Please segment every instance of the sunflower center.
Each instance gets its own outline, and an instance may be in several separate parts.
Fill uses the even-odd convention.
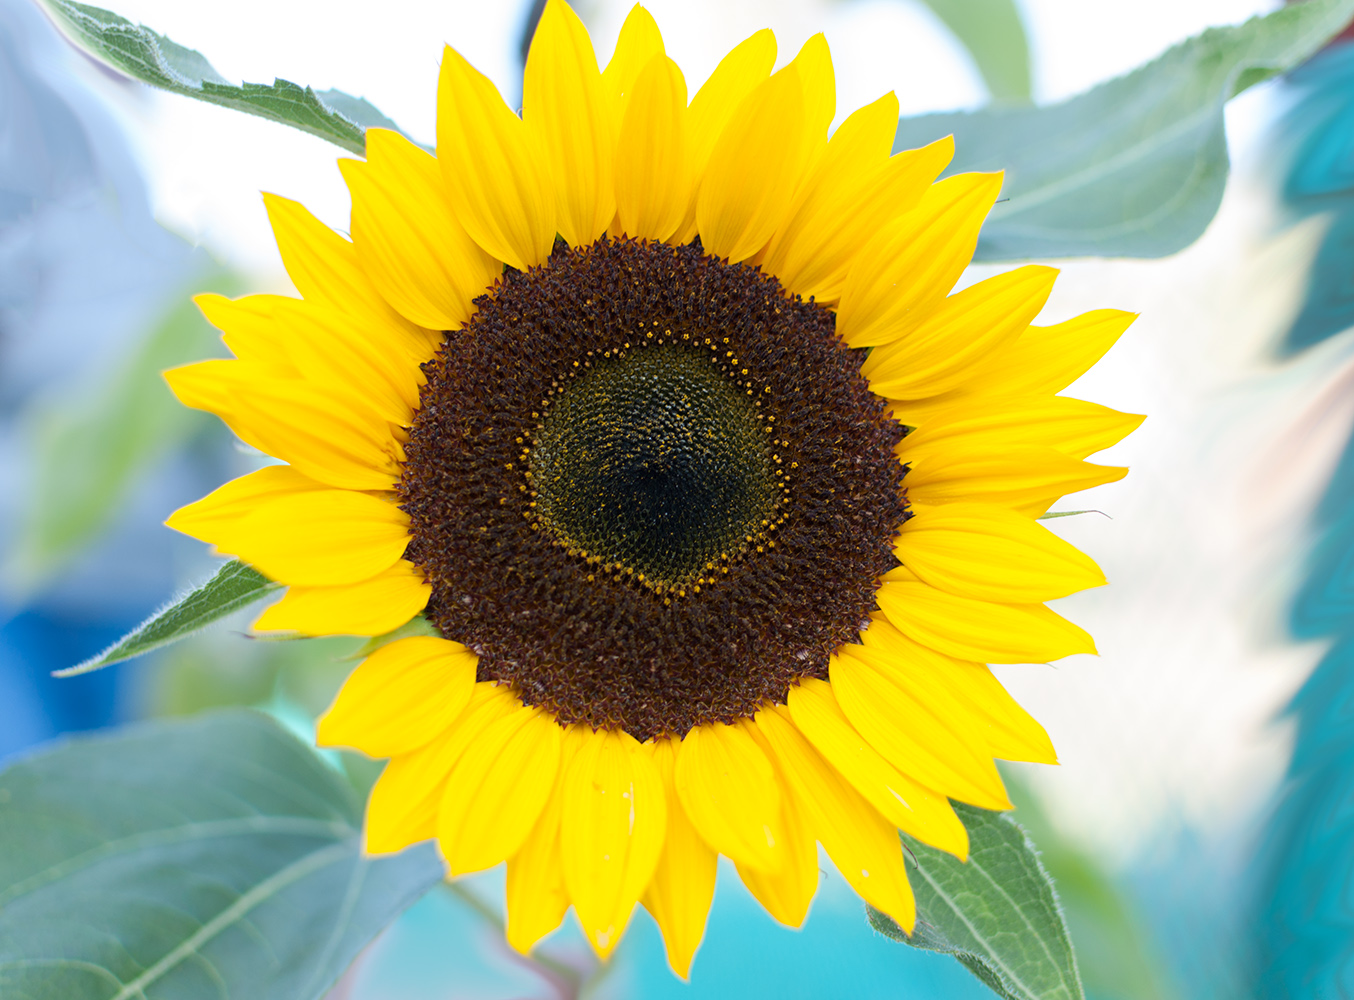
[[[613,352],[588,360],[588,371],[565,389],[544,417],[529,457],[536,516],[541,526],[574,553],[610,572],[620,571],[660,593],[698,585],[704,576],[743,552],[771,526],[782,493],[770,442],[771,426],[743,388],[730,378],[719,352],[668,343]]]
[[[558,246],[544,266],[509,272],[476,303],[476,313],[424,367],[427,378],[409,435],[399,493],[411,527],[407,557],[422,569],[432,588],[426,614],[443,635],[477,651],[479,680],[509,683],[524,702],[548,708],[562,722],[623,729],[640,740],[751,716],[767,701],[783,702],[792,684],[805,677],[826,678],[831,654],[867,627],[881,576],[897,565],[892,540],[907,514],[902,467],[893,452],[903,433],[860,373],[861,355],[838,340],[831,310],[786,294],[772,276],[706,256],[698,245],[680,247],[604,238],[587,247]]]

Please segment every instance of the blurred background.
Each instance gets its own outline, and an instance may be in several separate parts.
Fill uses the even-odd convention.
[[[1107,306],[1143,315],[1072,394],[1150,416],[1145,426],[1098,461],[1132,466],[1130,477],[1060,504],[1099,512],[1047,523],[1102,562],[1112,586],[1059,602],[1058,610],[1094,633],[1102,655],[999,670],[1003,681],[1052,734],[1062,766],[1008,768],[1014,799],[1060,889],[1089,994],[1096,999],[1354,996],[1354,916],[1347,900],[1354,854],[1354,476],[1354,100],[1354,47],[1338,43],[1297,72],[1245,92],[1226,111],[1233,170],[1219,215],[1196,245],[1165,260],[1069,260],[1040,323]],[[205,548],[161,526],[169,512],[262,463],[213,419],[177,406],[158,375],[165,367],[225,352],[187,297],[201,290],[290,292],[258,192],[297,198],[335,228],[346,231],[349,204],[332,145],[281,126],[159,92],[99,67],[64,41],[32,0],[0,0],[0,760],[67,732],[236,703],[265,708],[305,735],[352,665],[357,641],[267,642],[247,637],[251,613],[156,656],[65,681],[48,674],[94,653],[213,567]],[[568,923],[529,964],[501,945],[501,870],[424,898],[368,950],[335,991],[349,1000],[606,996],[975,998],[990,995],[954,960],[901,947],[870,931],[855,896],[828,866],[804,930],[778,927],[725,870],[689,985],[667,971],[657,930],[642,910],[612,964],[599,970]],[[203,52],[228,80],[287,79],[364,96],[418,140],[432,143],[440,47],[450,42],[517,102],[530,2],[387,0],[382,4],[288,0],[108,0],[116,12]],[[984,106],[994,87],[935,10],[983,10],[984,0],[654,0],[648,4],[693,92],[727,50],[759,27],[773,27],[785,62],[813,32],[825,32],[837,66],[838,118],[893,89],[906,115]],[[1198,31],[1275,9],[1275,0],[1019,0],[1033,101],[1051,104],[1127,71]],[[630,6],[623,0],[575,0],[604,62]],[[370,782],[379,764],[335,757],[356,784]],[[1000,268],[973,266],[965,284]]]

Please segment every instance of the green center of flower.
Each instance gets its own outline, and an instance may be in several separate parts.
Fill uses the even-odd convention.
[[[551,405],[534,440],[529,459],[535,512],[541,526],[573,553],[609,572],[620,572],[660,592],[696,586],[761,539],[776,521],[782,485],[769,422],[754,403],[753,390],[740,383],[732,352],[670,344],[649,346],[647,339],[638,347],[594,356]]]

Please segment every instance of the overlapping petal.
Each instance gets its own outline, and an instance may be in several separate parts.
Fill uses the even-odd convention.
[[[1011,807],[986,745],[973,732],[964,713],[948,714],[951,703],[938,703],[901,684],[884,667],[884,658],[868,647],[850,645],[840,649],[829,665],[833,693],[851,724],[883,758],[924,786],[948,797],[990,809],[1006,809]]]
[[[660,53],[640,73],[632,86],[620,126],[616,156],[615,191],[618,231],[628,236],[663,241],[669,239],[682,223],[692,198],[692,178],[689,172],[686,84],[676,64]]]
[[[846,780],[894,825],[922,841],[964,859],[968,851],[968,834],[946,797],[917,782],[892,764],[857,731],[840,707],[830,684],[810,677],[789,691],[788,706],[795,725]]]
[[[786,838],[782,828],[780,791],[772,765],[751,734],[741,726],[714,723],[693,728],[682,740],[674,771],[675,789],[687,815],[706,842],[741,865],[758,871],[775,872],[788,864]]]
[[[448,777],[465,751],[488,726],[518,710],[521,706],[507,687],[489,683],[477,683],[466,706],[444,733],[432,742],[411,752],[392,758],[373,787],[368,798],[365,825],[365,849],[372,853],[389,853],[437,836],[437,819]]]
[[[552,716],[538,708],[521,706],[484,727],[464,749],[447,778],[437,817],[437,838],[451,875],[486,870],[514,855],[530,833],[555,788],[563,732]]]
[[[501,270],[501,263],[477,244],[457,219],[437,159],[394,131],[374,128],[366,132],[366,162],[342,159],[339,164],[352,196],[352,236],[362,268],[388,302],[404,317],[423,327],[437,331],[458,329],[473,313],[472,300],[484,292]]]
[[[1044,306],[1058,271],[1048,267],[1030,265],[985,279],[946,299],[923,321],[906,334],[871,352],[861,369],[876,394],[889,398],[904,399],[938,395],[968,381],[973,365],[1012,343]]]
[[[266,609],[253,625],[255,629],[292,631],[308,636],[344,635],[375,636],[386,634],[405,624],[426,606],[431,594],[431,587],[420,568],[402,558],[389,568],[366,580],[330,586],[292,585],[281,600]]]
[[[585,734],[564,778],[561,847],[565,880],[577,914],[591,945],[602,958],[608,956],[618,943],[634,907],[656,870],[667,829],[667,795],[663,780],[648,748],[642,747],[627,732],[602,730]]]
[[[968,173],[956,175],[931,186],[912,210],[884,226],[861,249],[846,278],[838,311],[837,332],[853,348],[888,344],[916,329],[947,296],[971,259],[982,224],[1001,190],[1001,173]]]
[[[1046,662],[1075,654],[1096,652],[1094,642],[1086,632],[1041,604],[999,604],[951,594],[919,581],[886,580],[876,593],[879,606],[893,626],[919,643],[961,659],[993,663],[1029,663]]]
[[[507,941],[517,951],[526,955],[539,939],[559,926],[571,902],[565,882],[560,843],[560,825],[563,808],[564,785],[557,781],[548,801],[523,844],[508,861],[506,881]],[[567,773],[573,757],[585,734],[585,727],[573,726],[566,730],[561,742],[559,767],[561,774]]]
[[[929,510],[904,523],[894,550],[900,561],[926,583],[952,594],[1009,604],[1043,602],[1106,583],[1103,575],[1091,559],[1028,516],[994,506],[970,503],[954,503]]]
[[[463,645],[440,638],[422,636],[398,640],[375,651],[348,677],[330,709],[318,720],[317,741],[326,746],[352,746],[377,758],[409,753],[443,735],[464,709],[474,691],[477,657]]]
[[[611,97],[607,94],[587,30],[566,0],[549,0],[544,7],[526,59],[523,89],[522,121],[537,137],[553,188],[556,230],[573,246],[587,245],[607,230],[616,209],[613,175],[615,148],[615,113]]]
[[[862,898],[892,918],[910,932],[916,917],[915,900],[907,877],[906,866],[897,830],[827,763],[795,726],[786,707],[773,705],[758,712],[755,721],[782,765],[782,774],[813,835],[821,842],[841,874]]]
[[[519,270],[543,263],[550,253],[557,230],[554,184],[549,158],[538,135],[508,108],[492,82],[449,46],[444,51],[438,91],[437,158],[458,219],[473,239],[490,255]]]
[[[330,486],[352,490],[390,490],[398,480],[404,455],[401,442],[386,418],[361,394],[335,386],[320,387],[260,363],[217,359],[166,371],[166,380],[183,405],[217,414],[244,442],[288,462],[304,475]]]
[[[642,903],[658,924],[662,932],[670,966],[682,978],[688,977],[692,960],[703,937],[715,887],[717,854],[701,837],[686,815],[676,791],[674,773],[679,741],[663,737],[651,744],[652,757],[666,791],[666,832],[660,857],[642,898]]]
[[[980,438],[958,441],[917,459],[911,458],[907,481],[909,501],[917,511],[936,505],[961,502],[976,502],[1000,506],[1032,516],[1043,514],[1053,502],[1064,495],[1118,480],[1127,475],[1127,468],[1097,465],[1075,458],[1046,445],[988,448]]]

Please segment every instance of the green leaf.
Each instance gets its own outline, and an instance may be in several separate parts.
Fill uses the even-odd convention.
[[[1195,241],[1218,210],[1229,167],[1222,112],[1225,102],[1246,88],[1305,60],[1354,17],[1354,0],[1306,0],[1234,27],[1214,28],[1179,44],[1148,65],[1060,104],[1039,108],[994,108],[968,113],[923,116],[901,121],[895,149],[915,147],[953,133],[957,156],[949,172],[1006,169],[1005,198],[992,209],[974,259],[990,261],[1042,257],[1097,256],[1158,257],[1175,252]]]
[[[145,654],[185,638],[218,620],[259,600],[281,587],[238,560],[232,560],[222,566],[212,578],[188,593],[174,600],[99,654],[75,666],[54,672],[53,677],[69,677],[86,673]]]
[[[4,565],[5,584],[19,593],[34,591],[108,526],[142,472],[210,424],[205,414],[185,408],[173,396],[161,375],[165,369],[221,352],[218,336],[191,301],[186,287],[159,321],[150,327],[133,353],[110,369],[100,384],[39,403],[24,419],[36,458],[15,547]],[[191,290],[235,294],[241,289],[237,277],[214,268],[193,278]]]
[[[1057,885],[1059,898],[1076,952],[1079,970],[1089,995],[1126,1000],[1168,1000],[1178,996],[1170,972],[1153,934],[1150,919],[1135,906],[1132,895],[1119,886],[1101,861],[1062,833],[1041,808],[1040,803],[1014,766],[1001,768],[1009,796],[1026,831],[1039,846],[1040,860]]]
[[[442,867],[430,844],[388,858],[362,855],[359,802],[343,778],[268,716],[246,710],[152,724],[67,743],[0,772],[0,992],[0,996],[38,1000],[197,1000],[206,996],[255,1000],[311,1000],[322,997],[360,950],[389,922],[442,878]]]
[[[1089,509],[1087,510],[1049,511],[1039,516],[1037,519],[1042,520],[1074,516],[1092,513],[1099,513],[1103,515],[1103,511]]]
[[[1063,916],[1051,881],[1023,830],[1007,815],[958,804],[954,807],[970,834],[970,858],[965,864],[902,833],[901,837],[918,864],[910,876],[917,899],[917,924],[910,938],[884,913],[866,907],[871,925],[886,936],[919,948],[952,954],[1004,1000],[1083,1000],[1084,993]]]
[[[1027,36],[1014,0],[922,0],[969,51],[995,104],[1029,103],[1031,97],[1031,79]]]
[[[221,76],[199,52],[184,47],[144,26],[136,25],[112,12],[68,0],[41,0],[56,21],[74,41],[98,59],[143,82],[162,89],[285,124],[325,139],[360,156],[365,150],[365,130],[369,127],[398,128],[366,100],[335,90],[319,92],[279,78],[271,85],[249,83],[234,85]]]

